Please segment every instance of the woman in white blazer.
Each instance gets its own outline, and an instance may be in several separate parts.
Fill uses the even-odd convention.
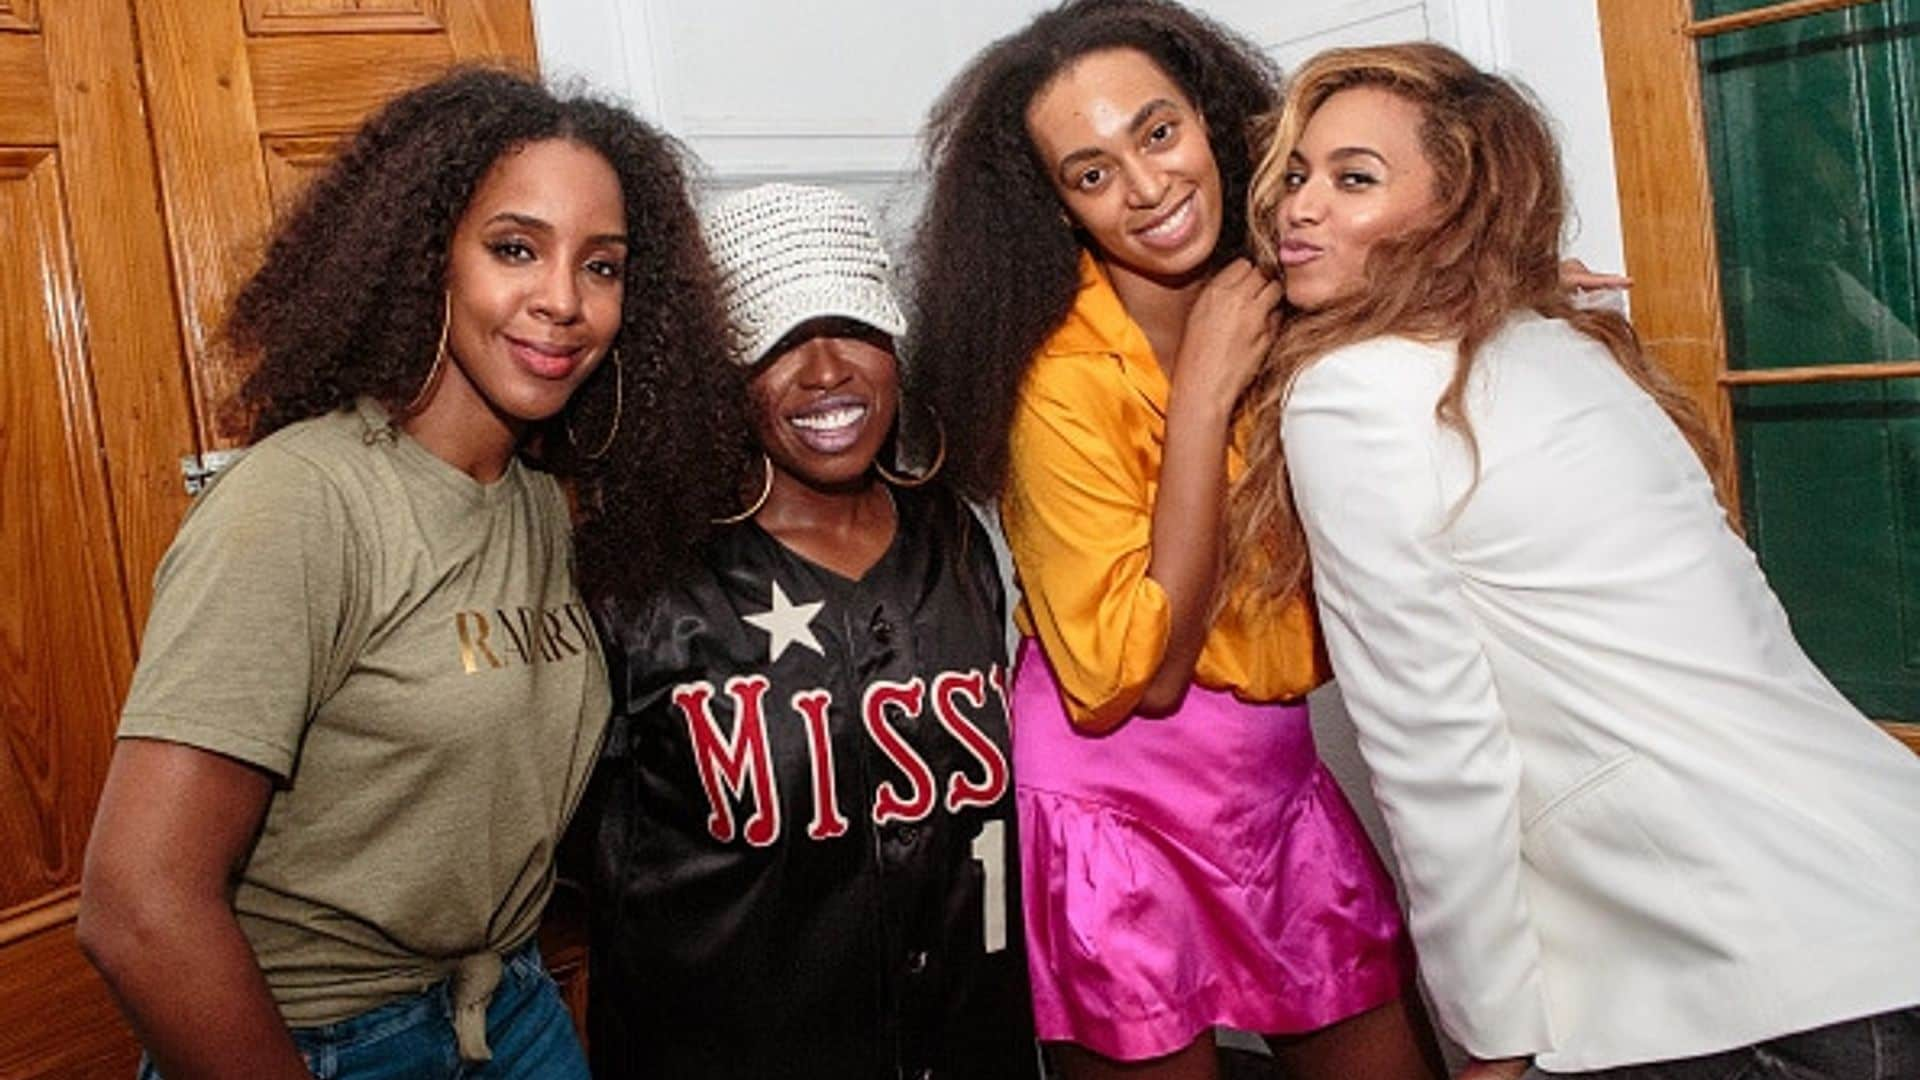
[[[1242,571],[1280,594],[1303,586],[1308,548],[1327,643],[1400,864],[1423,974],[1445,1028],[1475,1058],[1463,1077],[1601,1072],[1608,1077],[1920,1078],[1920,762],[1858,713],[1811,664],[1714,490],[1714,443],[1697,412],[1644,355],[1619,315],[1574,307],[1555,270],[1565,204],[1557,153],[1541,115],[1510,85],[1434,45],[1326,52],[1298,72],[1254,187],[1252,221],[1265,263],[1284,272],[1290,319],[1255,395],[1256,442],[1232,511]]]

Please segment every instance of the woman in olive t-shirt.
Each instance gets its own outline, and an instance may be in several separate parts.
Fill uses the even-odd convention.
[[[79,926],[81,944],[111,985],[150,1054],[143,1071],[173,1077],[436,1075],[491,1058],[490,1076],[584,1077],[581,1050],[531,942],[553,880],[553,846],[580,793],[608,712],[606,673],[576,586],[568,504],[552,471],[573,476],[589,514],[581,532],[582,566],[654,580],[735,490],[740,454],[712,438],[739,394],[718,358],[725,344],[698,228],[670,145],[626,111],[585,100],[562,100],[520,76],[469,69],[399,97],[373,117],[286,219],[230,315],[229,340],[256,368],[236,398],[256,442],[196,504],[158,572],[153,609],[88,853]]]

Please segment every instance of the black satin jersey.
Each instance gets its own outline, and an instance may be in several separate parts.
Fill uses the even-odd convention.
[[[596,1076],[665,1078],[1028,1078],[1037,1074],[1023,935],[1007,719],[1003,595],[986,533],[965,505],[939,487],[894,491],[899,526],[889,550],[858,582],[801,559],[752,523],[728,528],[707,548],[703,568],[636,611],[606,604],[601,612],[616,711],[584,815],[594,866],[590,1044]]]

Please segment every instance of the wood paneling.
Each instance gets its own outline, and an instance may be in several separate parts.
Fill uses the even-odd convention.
[[[1691,0],[1598,0],[1612,123],[1627,270],[1635,282],[1632,300],[1635,325],[1646,347],[1699,404],[1722,445],[1731,448],[1732,418],[1719,380],[1727,365],[1712,203],[1701,114],[1698,71],[1693,42],[1682,31],[1690,19]],[[1733,456],[1729,451],[1722,490],[1734,492]]]
[[[41,41],[37,35],[0,33],[0,145],[23,146],[51,146],[55,139],[51,91]]]
[[[40,933],[49,928],[74,921],[77,916],[79,890],[77,886],[67,886],[45,894],[30,902],[10,909],[0,910],[0,946]]]
[[[244,8],[246,27],[249,33],[258,35],[332,33],[430,32],[443,30],[445,26],[445,0],[246,0]]]
[[[327,134],[308,136],[268,136],[263,139],[263,153],[271,196],[276,213],[285,210],[310,180],[329,163],[337,151],[342,135]]]
[[[132,1075],[140,1052],[101,982],[79,960],[71,924],[66,922],[8,946],[0,966],[0,1076],[10,1080],[128,1080]]]
[[[537,61],[530,0],[466,0],[452,5],[447,10],[447,32],[455,56],[462,60],[487,59],[494,62],[506,63],[528,72],[536,71]]]
[[[108,993],[74,948],[71,929],[82,854],[132,661],[135,617],[145,611],[145,583],[183,504],[173,460],[192,450],[178,337],[163,297],[170,291],[147,134],[137,85],[131,23],[124,0],[65,0],[34,13],[42,33],[0,32],[0,132],[14,142],[0,151],[0,388],[0,851],[0,1076],[13,1078],[127,1076],[136,1051]]]
[[[392,96],[433,79],[454,62],[454,53],[448,36],[388,35],[261,37],[248,42],[256,122],[260,133],[275,135],[294,135],[315,132],[344,132],[357,126],[367,113]]]
[[[0,909],[32,908],[50,894],[78,883],[92,800],[65,797],[65,792],[97,793],[104,774],[123,671],[131,648],[87,368],[78,288],[61,206],[61,181],[52,151],[0,149],[0,234],[9,237],[10,255],[0,263],[0,341],[5,343],[0,391],[0,593],[9,601],[0,608],[0,846],[9,856],[0,867]],[[108,677],[74,678],[76,670]]]
[[[36,0],[0,0],[0,31],[30,31],[37,29]]]
[[[219,361],[214,339],[233,291],[257,263],[258,250],[268,231],[271,207],[259,151],[260,137],[253,107],[252,73],[239,6],[195,0],[133,0],[146,93],[159,169],[161,195],[171,233],[170,255],[177,287],[177,316],[188,355],[196,359],[191,389],[203,444],[211,448],[238,445],[243,433],[221,427],[217,405],[230,397],[242,375]]]
[[[1897,722],[1882,722],[1882,726],[1890,734],[1916,753],[1920,755],[1920,724]]]
[[[71,234],[85,310],[90,370],[100,423],[96,434],[109,466],[111,511],[118,538],[131,625],[136,632],[146,621],[152,575],[188,503],[178,461],[197,450],[188,391],[188,356],[175,315],[174,283],[169,272],[168,240],[157,193],[154,153],[138,76],[140,66],[126,0],[60,0],[45,11],[45,43],[66,202],[67,226]],[[128,664],[94,675],[110,682],[117,699],[131,673]],[[91,808],[95,790],[74,788],[69,796]]]

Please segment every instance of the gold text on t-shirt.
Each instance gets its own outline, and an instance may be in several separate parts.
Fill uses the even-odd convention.
[[[454,617],[463,669],[469,674],[512,666],[516,661],[521,665],[557,662],[576,656],[593,646],[593,632],[583,604],[571,602],[560,606],[543,609],[525,606],[488,611],[461,610]]]

